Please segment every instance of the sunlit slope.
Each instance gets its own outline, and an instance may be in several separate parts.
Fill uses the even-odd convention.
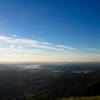
[[[100,96],[94,96],[92,97],[72,97],[68,98],[56,99],[59,100],[100,100]]]

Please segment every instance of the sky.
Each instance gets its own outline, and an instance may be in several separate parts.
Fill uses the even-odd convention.
[[[58,62],[56,61],[65,62],[73,62],[96,61],[100,61],[100,0],[0,0],[0,62],[53,62]]]

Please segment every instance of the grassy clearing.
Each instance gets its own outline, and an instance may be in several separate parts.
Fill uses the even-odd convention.
[[[56,99],[59,100],[100,100],[100,96],[94,96],[92,97],[72,97],[68,98]]]

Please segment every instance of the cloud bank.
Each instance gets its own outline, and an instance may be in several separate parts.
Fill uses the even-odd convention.
[[[100,61],[100,55],[92,53],[91,55],[79,51],[82,51],[78,48],[72,47],[67,45],[59,44],[50,43],[45,41],[39,41],[31,39],[22,38],[18,38],[16,35],[8,36],[1,36],[0,34],[0,62],[21,62],[28,61],[26,62],[30,61],[34,62],[37,61],[35,62],[56,61],[73,61],[71,62],[76,61]],[[100,52],[100,50],[95,48],[89,48],[86,50],[90,51],[95,52],[95,53]]]
[[[10,49],[11,48],[16,48],[16,50],[18,46],[19,48],[19,46],[23,48],[28,47],[25,49],[32,48],[34,49],[35,48],[49,49],[52,50],[62,50],[66,49],[71,50],[75,50],[77,49],[69,46],[59,45],[52,45],[52,43],[50,43],[43,41],[43,42],[30,39],[17,38],[16,35],[12,35],[11,37],[4,36],[0,36],[0,40],[1,46],[3,44],[4,45],[8,45]]]

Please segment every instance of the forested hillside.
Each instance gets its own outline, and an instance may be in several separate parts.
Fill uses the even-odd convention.
[[[66,98],[65,100],[78,100],[77,96],[78,97],[82,97],[78,99],[80,100],[84,100],[83,98],[87,97],[96,96],[100,96],[100,64],[96,65],[90,64],[90,68],[89,65],[79,64],[67,65],[65,64],[61,65],[49,64],[41,65],[40,68],[36,69],[26,69],[22,67],[25,66],[31,66],[31,64],[27,64],[23,65],[19,64],[14,64],[16,65],[0,65],[0,100],[58,100],[64,100],[64,98]],[[94,97],[92,97],[93,99],[94,100]],[[86,100],[88,98],[84,99]],[[71,98],[74,97],[76,98]]]

